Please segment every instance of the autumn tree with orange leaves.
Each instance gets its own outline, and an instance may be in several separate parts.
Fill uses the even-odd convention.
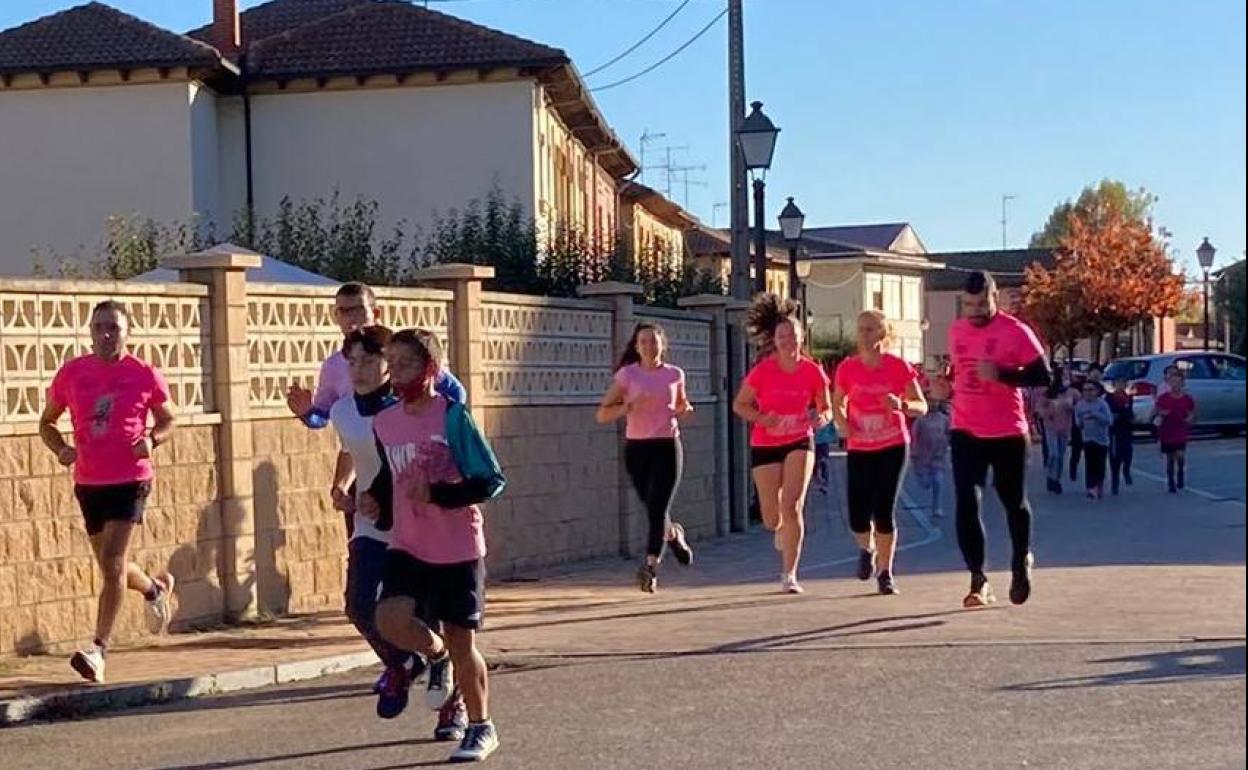
[[[1069,230],[1061,239],[1052,269],[1036,263],[1027,268],[1022,295],[1022,313],[1054,346],[1061,345],[1071,352],[1079,339],[1115,334],[1152,318],[1175,315],[1183,301],[1184,278],[1153,234],[1150,222],[1109,207],[1090,217],[1076,211],[1069,216]]]

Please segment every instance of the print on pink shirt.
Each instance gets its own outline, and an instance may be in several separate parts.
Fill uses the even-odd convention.
[[[962,318],[951,327],[950,334],[954,380],[952,429],[967,432],[979,438],[997,438],[1028,435],[1029,430],[1022,389],[996,381],[984,381],[978,370],[981,362],[990,362],[1001,368],[1021,368],[1042,356],[1044,351],[1033,331],[1016,318],[999,311],[986,326],[979,327]]]

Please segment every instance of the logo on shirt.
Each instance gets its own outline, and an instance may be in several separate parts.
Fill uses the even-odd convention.
[[[107,433],[111,416],[115,403],[115,394],[109,393],[98,397],[92,410],[91,425],[91,432],[94,437],[100,437]]]

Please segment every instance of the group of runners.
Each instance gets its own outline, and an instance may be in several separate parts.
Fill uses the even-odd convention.
[[[803,509],[817,458],[837,435],[848,448],[846,488],[850,526],[860,550],[857,577],[876,580],[880,594],[897,594],[895,502],[909,463],[929,490],[938,516],[945,454],[952,460],[957,538],[971,581],[963,606],[983,606],[995,600],[985,570],[985,536],[979,505],[989,470],[1006,515],[1012,547],[1010,601],[1022,605],[1032,590],[1031,512],[1025,492],[1029,426],[1023,391],[1050,387],[1054,376],[1039,340],[1025,324],[1000,310],[990,274],[970,273],[962,294],[963,316],[951,330],[952,371],[924,384],[922,374],[888,350],[890,327],[882,313],[867,310],[857,318],[857,351],[830,372],[804,354],[804,331],[797,304],[766,293],[755,298],[746,316],[757,359],[732,403],[733,413],[750,424],[750,466],[763,524],[773,534],[783,592],[801,594],[798,572],[805,536]],[[376,685],[378,717],[394,718],[405,710],[413,684],[423,680],[426,706],[438,713],[434,738],[458,742],[452,761],[484,760],[500,745],[490,716],[487,666],[475,642],[485,612],[485,540],[480,505],[501,493],[506,482],[496,457],[466,407],[467,393],[447,368],[438,336],[423,329],[391,330],[381,325],[375,293],[365,285],[349,282],[336,292],[333,312],[344,342],[322,365],[315,391],[292,385],[286,397],[289,408],[311,430],[333,427],[341,445],[328,495],[344,517],[349,540],[345,612],[384,665]],[[71,657],[72,668],[88,681],[103,682],[110,638],[126,588],[142,593],[153,631],[168,627],[175,578],[168,574],[149,576],[129,559],[129,545],[152,487],[152,457],[175,429],[169,389],[157,369],[126,351],[130,320],[125,306],[111,300],[95,306],[91,319],[92,352],[65,363],[52,381],[40,427],[41,438],[62,465],[73,467],[75,489],[103,578],[93,644]],[[679,424],[693,414],[683,371],[669,361],[667,339],[660,325],[645,322],[635,329],[595,416],[602,424],[625,420],[625,466],[649,519],[645,555],[636,575],[640,590],[654,593],[665,552],[687,567],[695,558],[683,526],[671,517],[685,462]],[[1189,420],[1193,407],[1174,372],[1170,399],[1158,399],[1163,445],[1171,448],[1173,486],[1183,485],[1182,454],[1165,426]],[[56,423],[69,410],[74,444],[66,444]],[[1074,405],[1075,414],[1095,409],[1102,421],[1101,407]],[[1048,434],[1052,466],[1058,439]]]

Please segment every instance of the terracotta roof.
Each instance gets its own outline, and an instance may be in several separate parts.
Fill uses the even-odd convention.
[[[631,181],[621,183],[621,196],[640,205],[661,221],[670,226],[684,230],[695,227],[697,223],[697,218],[657,191],[643,184]]]
[[[727,258],[730,254],[730,234],[727,229],[711,228],[700,225],[686,231],[686,248],[693,257],[716,257]],[[769,243],[767,250],[769,261],[773,264],[788,264],[788,254],[787,249],[779,248]],[[750,244],[751,256],[753,252],[753,240]]]
[[[926,256],[933,261],[946,264],[948,268],[930,272],[927,276],[927,291],[960,291],[964,285],[968,271],[984,270],[992,274],[1001,288],[1017,288],[1022,286],[1024,280],[1022,274],[1028,266],[1038,262],[1051,268],[1055,261],[1055,249],[1013,249],[960,252],[930,253]]]
[[[59,71],[89,71],[103,69],[130,69],[142,67],[212,67],[220,62],[219,54],[211,46],[161,28],[101,3],[91,2],[0,32],[0,74],[49,73]]]
[[[266,38],[287,32],[330,15],[372,0],[276,0],[240,12],[240,23],[244,44],[258,42]],[[185,33],[191,37],[210,43],[211,23]]]

